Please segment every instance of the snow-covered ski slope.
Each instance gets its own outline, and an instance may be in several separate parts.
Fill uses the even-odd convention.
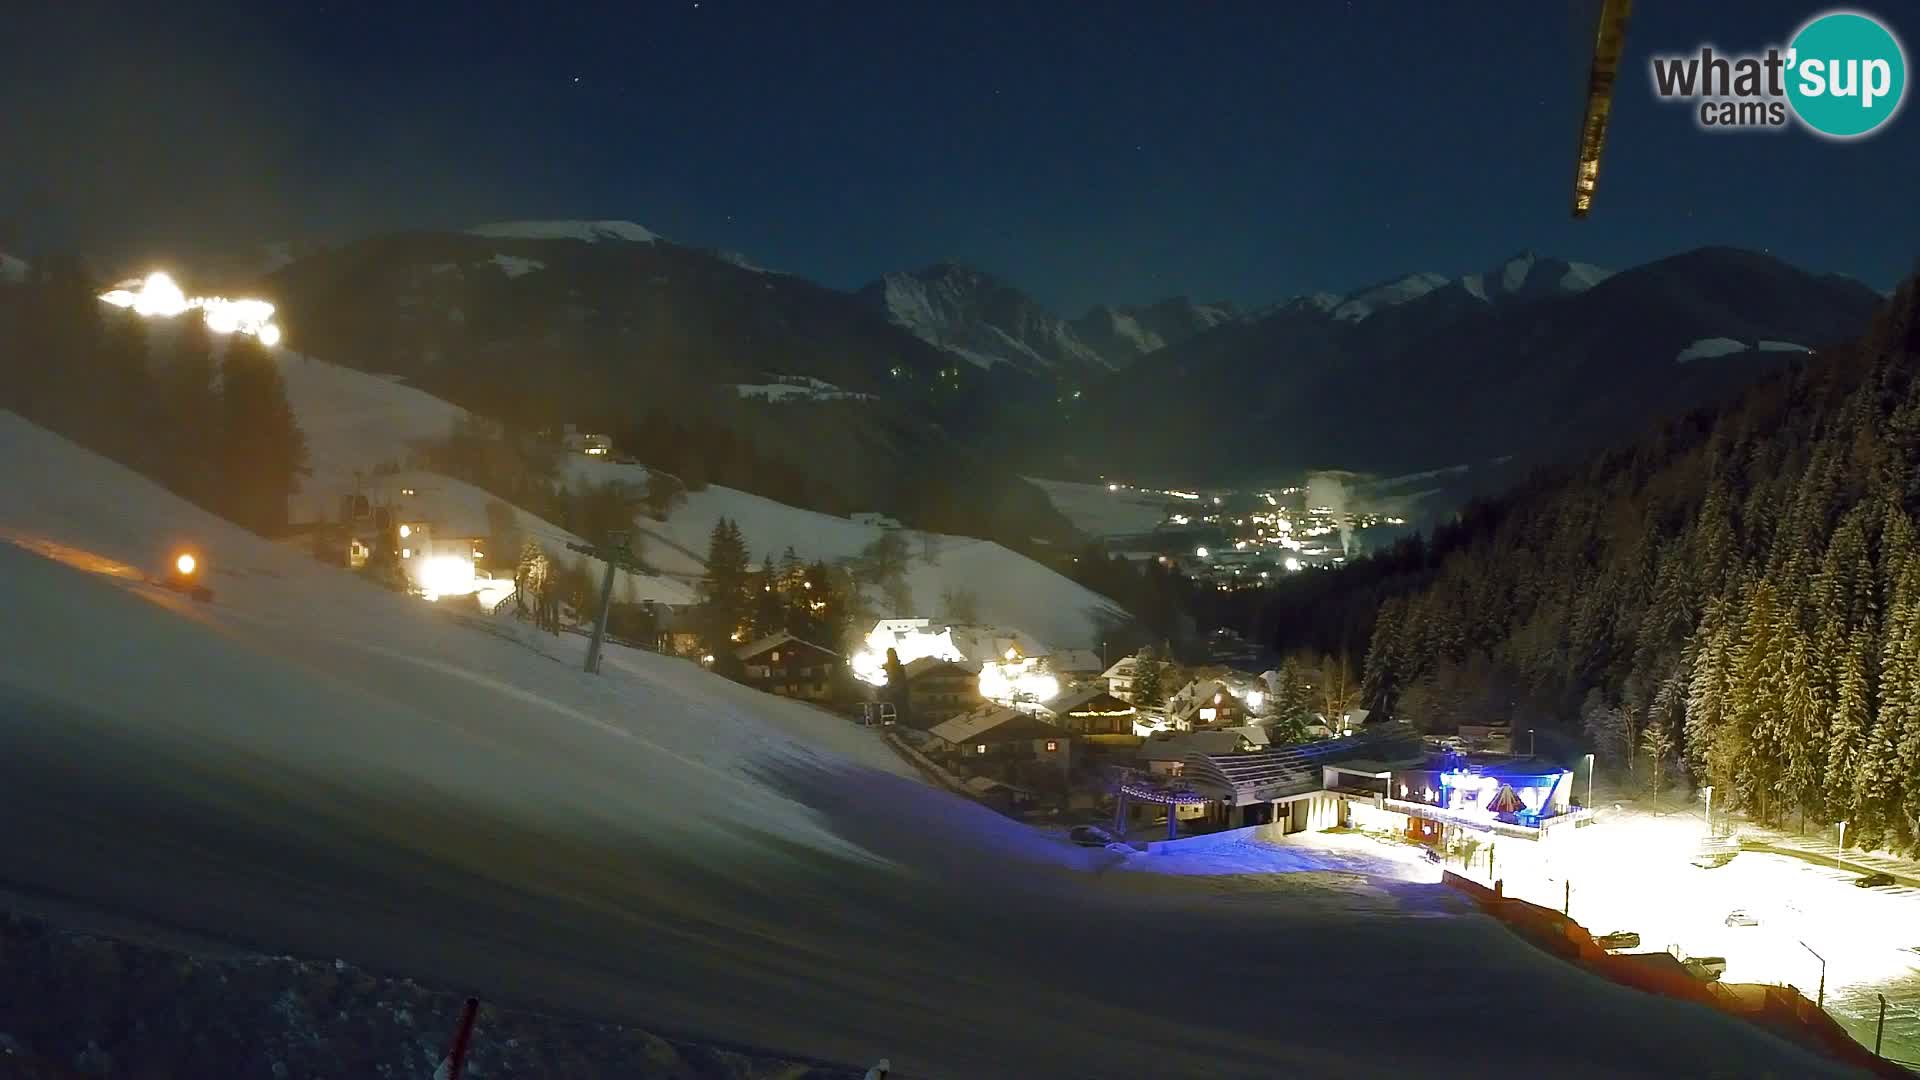
[[[339,494],[352,490],[355,473],[368,474],[382,463],[404,464],[420,443],[444,437],[463,409],[393,380],[282,351],[279,357],[291,404],[308,441],[311,472],[290,504],[294,518],[303,521],[336,514]],[[994,543],[966,537],[935,536],[930,547],[936,561],[926,562],[920,534],[914,532],[908,578],[916,610],[891,615],[937,615],[941,597],[949,588],[973,591],[982,621],[1024,629],[1056,648],[1098,647],[1101,621],[1120,614],[1114,603],[1036,562]],[[881,529],[718,486],[692,493],[665,523],[642,519],[641,554],[649,566],[684,585],[704,575],[703,559],[712,525],[723,516],[738,522],[756,563],[769,554],[778,559],[790,545],[802,559],[833,561],[853,556],[881,535]],[[488,493],[445,477],[415,485],[420,505],[431,515],[483,529]],[[567,465],[572,482],[645,484],[647,469],[574,455]],[[668,582],[623,579],[623,596],[683,603]],[[522,510],[519,516],[522,530],[560,546],[577,537]]]
[[[900,616],[939,615],[943,593],[950,589],[972,591],[982,621],[1021,629],[1055,648],[1098,648],[1102,618],[1119,617],[1119,609],[1110,600],[1028,558],[991,541],[935,534],[925,546],[922,533],[906,532],[910,554],[906,575],[915,610],[887,613]],[[664,522],[643,521],[647,529],[669,543],[649,546],[649,558],[674,546],[687,551],[705,552],[711,527],[723,516],[738,523],[756,565],[768,554],[778,560],[789,545],[803,561],[850,559],[886,532],[882,528],[799,508],[738,490],[714,486],[690,495]],[[571,467],[576,479],[594,482],[645,477],[645,468],[580,458]]]
[[[307,439],[310,475],[301,479],[301,490],[288,501],[293,521],[336,520],[340,495],[354,491],[356,482],[378,486],[389,500],[405,489],[416,494],[396,500],[407,512],[431,520],[442,536],[489,536],[486,506],[497,498],[483,490],[453,477],[412,469],[375,477],[376,467],[403,466],[423,444],[446,437],[463,409],[400,382],[283,351],[276,354],[287,388],[289,402]],[[661,577],[620,572],[616,600],[690,605],[699,599],[692,581],[703,572],[698,561],[667,551]],[[515,508],[516,527],[522,535],[539,541],[550,552],[572,559],[565,547],[580,537],[523,509]],[[585,559],[595,576],[605,567],[598,559]]]
[[[645,1022],[650,1028],[853,1062],[889,1056],[906,1076],[1484,1076],[1487,1070],[1561,1077],[1711,1075],[1816,1077],[1841,1074],[1742,1023],[1596,981],[1524,945],[1438,889],[1335,871],[1236,877],[1107,872],[1122,856],[1073,848],[914,780],[872,735],[820,710],[759,695],[682,662],[613,648],[602,676],[580,674],[578,639],[524,636],[514,623],[472,620],[381,590],[209,517],[126,471],[0,412],[0,595],[0,887],[8,903],[121,928],[357,963],[510,1004]],[[216,599],[203,605],[142,580],[184,544],[200,550]]]

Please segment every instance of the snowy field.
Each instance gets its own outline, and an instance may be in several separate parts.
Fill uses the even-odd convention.
[[[444,437],[464,411],[438,398],[385,378],[285,352],[278,355],[291,405],[308,440],[311,472],[290,504],[295,521],[337,516],[339,494],[352,490],[355,473],[368,474],[384,461],[403,465],[420,443]],[[1056,648],[1097,648],[1101,621],[1118,613],[1112,602],[1027,558],[986,540],[936,535],[931,539],[935,562],[925,561],[920,533],[908,533],[912,552],[908,578],[916,610],[889,614],[933,615],[947,589],[971,589],[982,621],[1021,628]],[[620,598],[678,603],[691,602],[693,583],[704,575],[703,560],[712,526],[722,516],[737,520],[756,563],[770,552],[776,559],[791,545],[803,560],[852,558],[881,535],[883,530],[722,487],[691,493],[666,523],[642,519],[638,545],[647,564],[670,580],[621,577]],[[407,473],[422,515],[485,534],[487,493],[450,478]],[[574,455],[567,464],[571,482],[645,484],[647,469]],[[521,509],[518,515],[522,531],[551,542],[555,550],[578,537]]]
[[[399,382],[282,350],[275,354],[286,383],[288,398],[308,444],[310,475],[302,480],[301,490],[290,502],[290,514],[296,522],[337,517],[339,496],[352,491],[355,473],[369,474],[383,462],[403,466],[421,443],[445,438],[465,411],[443,400]]]
[[[949,589],[973,591],[981,621],[1025,630],[1054,648],[1098,648],[1102,619],[1119,614],[1112,602],[1038,563],[987,540],[933,534],[931,563],[923,557],[922,533],[908,531],[910,556],[907,577],[915,611],[887,613],[901,616],[938,615],[942,594]],[[652,538],[646,551],[649,562],[666,572],[673,550],[704,553],[712,526],[723,516],[738,523],[756,566],[769,553],[777,560],[789,545],[803,561],[851,559],[886,532],[879,527],[803,509],[733,489],[713,486],[690,494],[665,522],[642,521]],[[645,479],[645,468],[578,457],[570,466],[577,481],[599,483],[614,479],[635,483]]]
[[[683,662],[614,648],[601,677],[579,672],[579,639],[536,636],[511,621],[469,619],[383,591],[214,519],[118,467],[0,413],[0,447],[13,481],[0,490],[0,576],[9,605],[0,636],[0,882],[21,906],[314,958],[339,957],[512,1004],[647,1023],[654,1029],[851,1062],[887,1055],[910,1076],[1446,1076],[1461,1034],[1484,1025],[1491,995],[1525,1015],[1452,1074],[1484,1075],[1483,1061],[1561,1076],[1706,1075],[1809,1077],[1840,1074],[1741,1023],[1602,983],[1530,949],[1441,889],[1356,870],[1355,855],[1211,856],[1227,874],[1071,846],[923,784],[870,733],[817,709],[756,694]],[[200,604],[143,580],[186,543],[200,550],[216,599]],[[1570,1053],[1567,1033],[1594,1028],[1607,1030]]]
[[[1106,485],[1051,480],[1028,477],[1028,481],[1041,488],[1059,512],[1076,528],[1091,537],[1100,538],[1150,532],[1164,519],[1168,496],[1122,487],[1117,491],[1110,491]]]
[[[1645,952],[1675,948],[1683,955],[1726,957],[1725,981],[1793,985],[1812,999],[1818,992],[1824,956],[1826,1001],[1830,1012],[1870,1048],[1881,992],[1890,1000],[1884,1052],[1898,1059],[1920,1062],[1920,889],[1900,886],[1875,889],[1855,888],[1856,873],[1779,855],[1746,850],[1722,867],[1709,869],[1691,865],[1707,829],[1701,811],[1657,813],[1625,805],[1616,811],[1603,799],[1599,823],[1576,831],[1564,846],[1539,847],[1522,842],[1497,844],[1495,866],[1508,894],[1558,909],[1569,903],[1569,913],[1594,933],[1637,931]],[[1758,926],[1727,926],[1727,917],[1736,910],[1748,913]]]
[[[404,465],[421,444],[444,438],[465,410],[396,381],[283,351],[277,354],[291,406],[308,442],[310,475],[301,479],[301,491],[289,501],[293,521],[336,520],[339,496],[354,490],[357,476],[412,516],[432,521],[442,536],[489,536],[491,529],[485,506],[496,498],[482,489],[445,475],[410,469],[379,477],[371,476],[378,465]],[[647,553],[664,577],[619,573],[615,598],[624,602],[694,603],[698,598],[694,582],[705,570],[698,561],[671,550]],[[539,540],[548,551],[574,558],[564,549],[581,538],[554,524],[516,507],[515,524],[522,535]],[[599,559],[585,559],[596,578],[605,568]]]

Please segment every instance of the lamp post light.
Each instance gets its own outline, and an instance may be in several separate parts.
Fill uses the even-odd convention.
[[[1595,756],[1592,752],[1586,755],[1587,761],[1588,778],[1586,807],[1590,812],[1593,808],[1593,786],[1595,763]]]
[[[1799,944],[1819,961],[1820,965],[1819,987],[1817,993],[1817,1006],[1824,1011],[1824,986],[1826,970],[1826,962],[1823,957],[1809,946],[1802,940]]]
[[[1838,822],[1838,840],[1835,859],[1836,869],[1844,869],[1842,862],[1842,853],[1844,846],[1844,837],[1848,822],[1844,820]]]

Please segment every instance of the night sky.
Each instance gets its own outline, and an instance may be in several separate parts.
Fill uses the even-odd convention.
[[[62,1],[0,15],[0,223],[11,223],[11,247],[117,249],[303,237],[342,239],[380,230],[532,217],[630,218],[680,242],[739,250],[760,263],[850,289],[888,270],[958,258],[1002,276],[1070,315],[1095,302],[1140,302],[1178,293],[1255,305],[1317,288],[1340,291],[1417,268],[1453,273],[1484,269],[1523,247],[1618,267],[1705,244],[1745,245],[1887,288],[1920,257],[1920,118],[1911,107],[1869,141],[1836,145],[1802,133],[1704,135],[1683,107],[1655,104],[1644,72],[1649,51],[1748,50],[1784,40],[1820,3],[1642,3],[1634,18],[1594,217],[1576,224],[1567,215],[1587,50],[1586,3],[739,3],[415,3],[98,4]],[[1920,18],[1908,3],[1866,9],[1893,19],[1913,56]]]

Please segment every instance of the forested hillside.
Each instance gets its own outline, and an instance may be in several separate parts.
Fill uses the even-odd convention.
[[[1920,542],[1916,542],[1920,454],[1920,297],[1910,281],[1879,314],[1856,347],[1828,352],[1759,383],[1724,411],[1697,411],[1584,468],[1543,474],[1506,499],[1473,508],[1429,543],[1414,543],[1313,584],[1290,612],[1276,612],[1280,639],[1357,630],[1374,613],[1365,666],[1365,698],[1377,708],[1430,729],[1510,717],[1523,726],[1581,726],[1604,758],[1649,787],[1689,780],[1761,820],[1850,821],[1849,842],[1920,848]]]

